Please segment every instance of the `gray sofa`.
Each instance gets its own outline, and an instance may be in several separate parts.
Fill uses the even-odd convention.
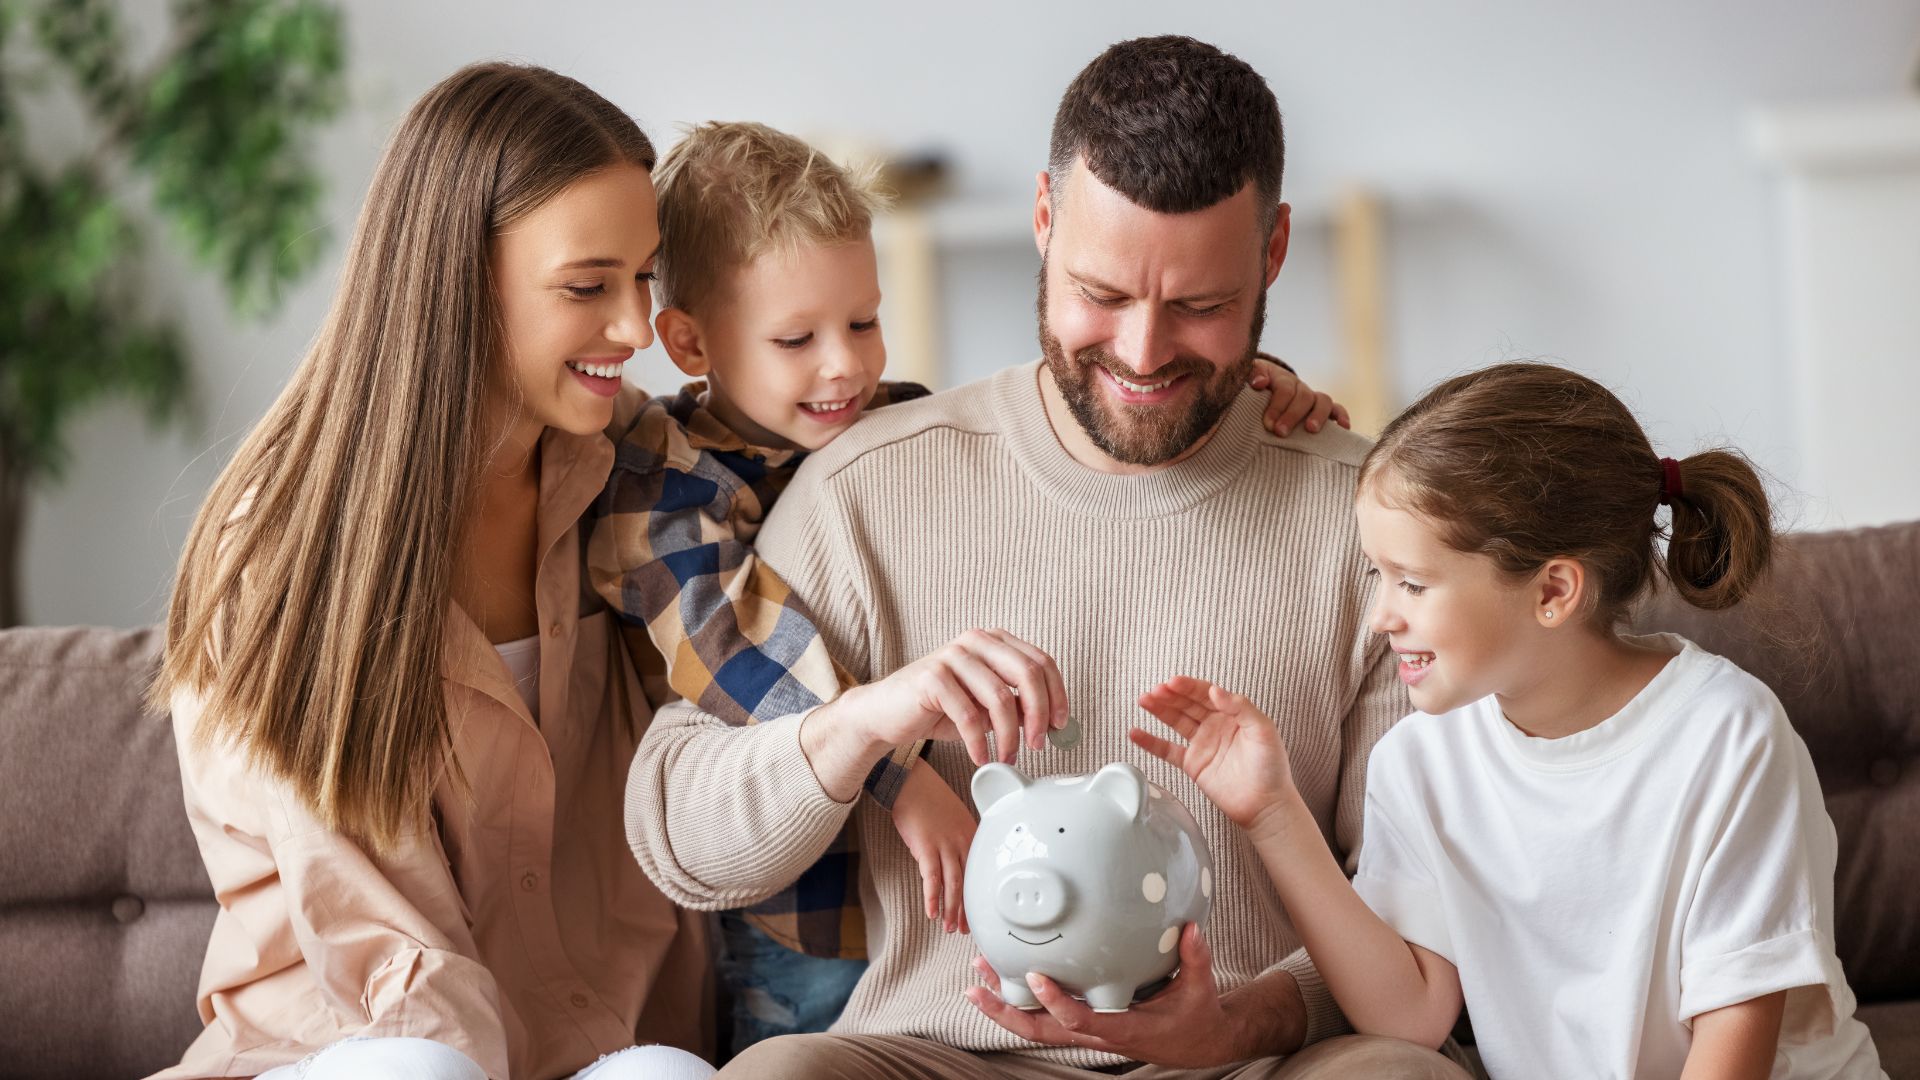
[[[183,813],[170,724],[142,714],[139,699],[158,652],[156,632],[69,628],[0,631],[0,1018],[0,1075],[12,1077],[133,1077],[169,1064],[198,1031],[193,988],[216,906]],[[1643,628],[1674,629],[1735,660],[1774,686],[1812,750],[1840,838],[1837,927],[1840,953],[1892,1078],[1920,1076],[1920,763],[1920,523],[1874,529],[1792,537],[1764,621],[1793,631],[1784,642],[1755,633],[1759,609],[1709,616],[1658,598],[1636,620]]]

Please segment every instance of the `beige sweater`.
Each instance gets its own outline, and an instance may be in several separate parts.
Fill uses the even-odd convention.
[[[1365,440],[1340,429],[1279,439],[1261,426],[1265,394],[1244,392],[1208,443],[1188,460],[1143,476],[1097,474],[1074,461],[1055,437],[1039,393],[1040,366],[1028,363],[974,384],[871,415],[806,463],[760,533],[759,553],[813,609],[832,652],[860,679],[879,679],[977,626],[1007,628],[1055,657],[1086,737],[1074,748],[1023,752],[1015,765],[1031,775],[1087,773],[1117,759],[1133,762],[1192,809],[1210,844],[1219,884],[1207,932],[1223,992],[1279,967],[1298,978],[1308,1011],[1309,1041],[1345,1029],[1336,1005],[1304,952],[1250,843],[1183,775],[1126,742],[1130,724],[1158,725],[1134,704],[1141,692],[1174,673],[1206,678],[1249,696],[1283,729],[1300,790],[1351,871],[1359,839],[1367,752],[1409,706],[1384,643],[1365,629],[1369,592],[1350,505]],[[851,811],[866,858],[861,888],[872,960],[835,1031],[920,1036],[974,1051],[1024,1050],[1079,1066],[1111,1064],[1119,1059],[1083,1049],[1035,1048],[992,1023],[961,996],[974,983],[972,940],[943,932],[924,916],[916,867],[885,811],[866,798],[842,805],[825,794],[799,750],[796,722],[737,729],[682,705],[659,713],[633,763],[626,810],[629,839],[643,867],[672,899],[697,909],[743,906],[776,892],[815,860]],[[966,801],[972,768],[960,743],[938,743],[928,761]]]

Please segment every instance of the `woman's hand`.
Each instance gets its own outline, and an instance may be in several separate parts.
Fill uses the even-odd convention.
[[[1138,704],[1183,738],[1184,746],[1135,728],[1128,735],[1136,745],[1182,770],[1237,825],[1248,830],[1294,789],[1287,752],[1274,722],[1243,696],[1230,693],[1210,683],[1185,676],[1177,676],[1143,694]]]
[[[1263,419],[1267,427],[1282,437],[1289,435],[1294,427],[1303,424],[1308,432],[1318,432],[1329,418],[1344,427],[1352,428],[1348,410],[1335,402],[1328,394],[1314,391],[1291,371],[1265,356],[1257,356],[1248,385],[1255,389],[1267,389],[1271,397]]]
[[[922,878],[926,916],[942,922],[945,932],[970,933],[962,901],[965,862],[978,824],[967,806],[930,765],[921,761],[912,768],[892,807],[892,820],[916,862]]]

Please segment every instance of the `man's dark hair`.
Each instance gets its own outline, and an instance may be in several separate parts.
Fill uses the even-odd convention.
[[[1245,62],[1195,38],[1172,35],[1133,39],[1115,44],[1089,63],[1066,89],[1053,124],[1049,160],[1052,190],[1056,201],[1077,156],[1083,156],[1096,177],[1143,208],[1160,213],[1182,213],[1205,209],[1233,195],[1250,181],[1256,185],[1262,231],[1270,231],[1277,214],[1284,162],[1284,139],[1279,105],[1264,79]]]

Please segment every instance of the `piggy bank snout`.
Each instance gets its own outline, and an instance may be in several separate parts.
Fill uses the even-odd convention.
[[[1028,929],[1041,929],[1062,921],[1066,914],[1071,899],[1070,888],[1065,878],[1052,870],[1041,868],[1025,868],[1011,871],[1002,876],[996,892],[996,909],[1008,923]]]

